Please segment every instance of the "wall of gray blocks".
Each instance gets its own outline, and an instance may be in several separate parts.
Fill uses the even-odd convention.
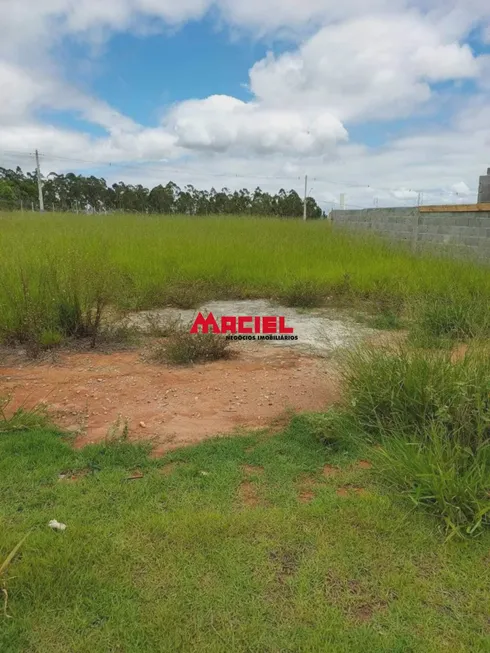
[[[432,247],[442,247],[450,252],[466,254],[490,261],[490,211],[468,212],[422,212],[415,208],[380,208],[356,210],[333,210],[329,216],[334,226],[367,232],[405,242],[418,251]]]

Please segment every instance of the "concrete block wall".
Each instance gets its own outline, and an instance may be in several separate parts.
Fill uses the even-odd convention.
[[[471,254],[490,261],[490,212],[422,212],[416,207],[411,208],[384,208],[356,210],[334,210],[330,215],[333,224],[343,228],[367,232],[405,242],[415,249],[420,249],[435,246]]]

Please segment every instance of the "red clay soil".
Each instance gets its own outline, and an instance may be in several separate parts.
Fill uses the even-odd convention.
[[[193,444],[219,434],[233,433],[238,428],[265,428],[287,411],[321,410],[339,398],[334,374],[328,372],[325,361],[285,348],[260,346],[240,349],[235,359],[187,368],[175,368],[143,361],[138,351],[106,354],[96,353],[60,353],[54,362],[17,362],[7,367],[0,367],[0,397],[12,396],[9,412],[22,405],[28,409],[45,401],[55,423],[66,429],[77,433],[75,443],[79,447],[104,440],[113,430],[117,420],[127,420],[130,440],[152,440],[155,456],[182,446]]]

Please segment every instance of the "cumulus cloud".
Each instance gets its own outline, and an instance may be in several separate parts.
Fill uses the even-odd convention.
[[[375,118],[390,118],[406,115],[416,106],[428,100],[431,94],[430,82],[476,77],[479,72],[478,62],[467,45],[447,41],[446,36],[424,17],[413,13],[362,18],[323,28],[296,51],[278,56],[270,55],[252,68],[250,75],[251,89],[259,100],[273,105],[304,106],[325,106],[342,120],[367,120]]]
[[[479,61],[467,45],[451,41],[437,26],[416,13],[355,19],[338,25],[323,28],[296,50],[276,57],[272,54],[255,65],[250,72],[250,88],[255,97],[248,103],[227,96],[213,96],[206,99],[187,101],[174,108],[167,117],[165,124],[176,136],[179,145],[190,150],[208,150],[219,152],[232,150],[260,154],[276,152],[304,155],[325,153],[337,143],[347,140],[348,134],[343,122],[402,117],[431,98],[431,83],[477,77],[480,71]]]
[[[282,153],[309,154],[321,153],[336,143],[347,139],[347,132],[338,119],[324,111],[302,111],[267,107],[254,102],[247,103],[228,96],[213,96],[206,99],[183,102],[175,107],[168,115],[165,122],[167,129],[176,135],[178,145],[193,150],[211,150],[219,152],[237,150],[246,153],[266,154],[271,152]]]

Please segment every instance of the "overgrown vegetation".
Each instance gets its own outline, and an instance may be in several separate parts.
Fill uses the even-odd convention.
[[[344,375],[346,395],[346,416],[357,432],[382,446],[376,457],[385,476],[397,487],[409,493],[415,503],[428,506],[443,518],[451,533],[464,532],[473,534],[490,522],[490,359],[488,348],[476,347],[455,361],[450,352],[405,349],[387,351],[364,347],[344,356]]]
[[[490,277],[488,268],[464,261],[413,255],[402,248],[362,236],[358,238],[331,229],[325,221],[309,222],[233,218],[132,216],[123,215],[95,216],[16,214],[0,214],[0,335],[4,340],[31,343],[33,349],[54,345],[59,338],[84,337],[96,342],[106,308],[121,311],[158,308],[164,306],[195,307],[211,299],[274,297],[292,306],[311,307],[326,302],[368,302],[385,327],[395,327],[404,306],[415,304],[413,323],[418,322],[425,332],[449,332],[452,337],[488,329],[488,307],[490,295]],[[458,311],[460,297],[468,323],[454,329],[454,313]],[[433,313],[444,307],[442,319]],[[421,301],[430,293],[428,302]]]
[[[488,556],[490,532],[477,541],[445,544],[430,518],[419,511],[412,511],[393,493],[386,493],[371,470],[361,469],[359,454],[324,447],[310,431],[310,420],[297,416],[285,432],[216,439],[193,448],[176,451],[161,460],[149,459],[145,448],[119,440],[75,451],[54,433],[42,431],[0,437],[0,564],[28,532],[32,531],[0,581],[8,591],[8,620],[0,613],[0,651],[7,653],[44,653],[128,651],[135,653],[170,651],[229,653],[267,651],[353,653],[450,653],[486,650],[488,635]],[[53,532],[47,525],[53,518],[68,525],[64,533]]]
[[[490,298],[484,293],[479,292],[475,289],[468,288],[465,292],[454,289],[450,294],[437,296],[431,293],[413,303],[413,317],[412,341],[415,345],[430,346],[439,346],[452,343],[456,341],[465,342],[475,339],[490,338]]]
[[[58,345],[66,338],[88,338],[91,346],[95,347],[102,328],[104,314],[110,305],[115,305],[123,290],[125,279],[107,260],[101,248],[97,247],[89,253],[80,251],[60,254],[57,258],[33,249],[30,256],[12,263],[11,269],[2,266],[0,274],[0,304],[2,311],[0,319],[0,333],[4,341],[25,344],[32,355],[36,355],[43,349],[48,349]]]

